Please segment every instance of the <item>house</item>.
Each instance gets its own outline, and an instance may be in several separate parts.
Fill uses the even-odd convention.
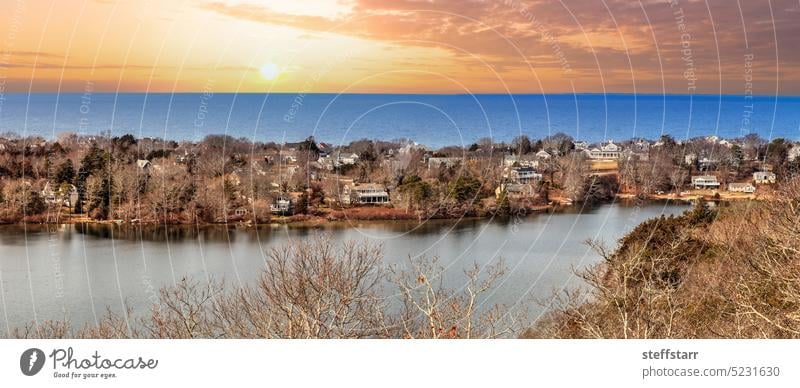
[[[516,165],[524,167],[530,167],[534,168],[538,167],[539,162],[534,155],[519,155],[507,154],[509,155],[504,155],[503,160],[502,167],[510,167]]]
[[[234,210],[234,215],[239,217],[243,217],[249,214],[249,210],[245,207],[239,207]]]
[[[297,163],[296,150],[293,148],[282,148],[277,150],[273,149],[267,151],[267,153],[263,157],[264,162],[268,164],[280,163],[282,164],[293,163]]]
[[[322,157],[327,156],[331,154],[333,150],[333,146],[327,143],[322,142],[318,144],[318,153],[320,157]]]
[[[631,144],[632,151],[635,153],[648,153],[650,149],[650,145],[651,146],[649,142],[643,139],[638,139]]]
[[[715,169],[719,162],[717,159],[713,159],[706,157],[702,157],[698,162],[698,167],[702,170],[706,171]]]
[[[757,190],[756,189],[752,184],[748,183],[729,183],[728,186],[728,191],[730,192],[753,193]]]
[[[293,206],[292,201],[288,198],[280,197],[275,199],[273,203],[270,205],[270,209],[271,213],[278,214],[290,214],[292,210]]]
[[[798,159],[800,158],[800,145],[794,145],[793,147],[788,150],[787,157],[788,161],[793,162]]]
[[[512,169],[509,175],[509,178],[512,182],[520,184],[524,184],[541,181],[544,175],[536,172],[532,167],[517,167]]]
[[[69,207],[73,207],[78,201],[78,192],[76,186],[69,184],[64,184],[54,189],[50,182],[47,182],[40,194],[41,194],[47,204],[54,205],[61,205]]]
[[[57,193],[52,187],[50,182],[47,182],[41,193],[40,193],[44,200],[48,204],[56,204],[59,202]]]
[[[691,180],[692,182],[692,186],[696,189],[712,189],[712,188],[716,189],[720,187],[720,183],[717,180],[716,176],[710,175],[702,175],[698,176],[692,176]]]
[[[139,170],[145,173],[149,173],[152,166],[151,162],[149,160],[143,159],[139,159],[136,163]]]
[[[649,160],[649,157],[651,145],[649,141],[642,139],[637,139],[630,144],[630,148],[626,150],[621,153],[627,159],[631,159],[635,158],[639,160],[645,161]]]
[[[427,161],[428,167],[429,169],[435,167],[453,167],[459,164],[464,158],[458,157],[429,157]]]
[[[176,163],[181,164],[185,164],[192,160],[197,156],[192,153],[191,154],[188,150],[184,150],[183,154],[179,155],[176,156]]]
[[[527,184],[502,184],[496,188],[495,193],[497,199],[501,199],[500,198],[504,190],[509,198],[531,197],[534,196],[535,191],[533,185]]]
[[[575,148],[575,150],[580,151],[588,149],[589,145],[586,141],[578,141],[573,143]]]
[[[358,155],[354,153],[342,155],[341,153],[337,156],[337,160],[336,162],[337,166],[346,165],[351,165],[355,164],[359,161],[359,157]]]
[[[342,192],[342,202],[347,205],[352,204],[387,204],[390,202],[389,197],[389,193],[383,185],[375,183],[365,183],[361,184],[346,185]]]
[[[551,158],[551,154],[546,151],[542,150],[535,154],[537,158],[541,159],[542,160],[547,160]]]
[[[339,167],[344,166],[352,165],[356,164],[359,160],[359,156],[354,153],[349,154],[337,154],[335,158],[330,155],[324,155],[319,158],[318,161],[322,167],[328,170],[332,170]]]
[[[753,172],[753,178],[756,184],[774,184],[776,181],[776,174],[772,172],[764,171]]]
[[[507,154],[503,156],[503,160],[501,166],[502,167],[509,167],[519,162],[520,158],[518,155],[512,154]]]
[[[607,143],[598,148],[594,148],[590,150],[590,157],[593,159],[619,159],[622,154],[622,148],[612,142],[610,139]]]

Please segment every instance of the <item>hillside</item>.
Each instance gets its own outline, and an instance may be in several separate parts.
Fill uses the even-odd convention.
[[[796,178],[779,191],[775,199],[763,202],[736,203],[717,208],[701,203],[692,210],[679,217],[653,219],[642,224],[621,240],[615,251],[596,246],[605,258],[604,262],[581,274],[589,284],[589,289],[557,297],[558,308],[522,336],[539,338],[800,338],[800,183]]]

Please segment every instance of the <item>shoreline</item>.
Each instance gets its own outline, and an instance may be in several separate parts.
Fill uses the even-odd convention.
[[[24,221],[8,223],[0,223],[0,226],[45,225],[100,225],[137,226],[191,226],[202,227],[223,226],[252,228],[285,226],[303,228],[314,228],[329,225],[344,225],[353,222],[377,222],[381,223],[392,222],[422,224],[429,221],[451,221],[460,222],[466,220],[509,219],[525,217],[547,213],[565,213],[585,206],[586,202],[573,202],[569,203],[554,201],[550,204],[534,206],[514,211],[510,215],[504,216],[489,213],[478,215],[467,215],[459,217],[411,217],[415,213],[392,208],[387,209],[397,210],[396,215],[407,215],[407,217],[361,217],[357,215],[332,218],[331,213],[344,210],[329,210],[326,215],[304,215],[282,216],[274,218],[269,222],[256,223],[251,221],[236,220],[225,222],[200,222],[196,221],[174,222],[136,222],[120,220],[96,220],[84,215],[51,221],[37,222]],[[728,203],[746,201],[765,201],[765,198],[752,195],[723,196],[716,198],[712,195],[707,193],[703,195],[697,194],[678,196],[674,194],[648,195],[642,198],[630,193],[618,193],[613,200],[594,202],[589,206],[599,206],[640,201],[648,203],[691,203],[701,198],[709,202]],[[346,209],[366,209],[363,207]]]

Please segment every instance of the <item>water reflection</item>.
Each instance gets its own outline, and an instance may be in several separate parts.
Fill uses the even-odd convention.
[[[409,221],[375,222],[336,222],[314,227],[275,225],[244,227],[233,225],[191,226],[162,226],[101,224],[49,225],[0,225],[0,288],[5,300],[0,317],[8,316],[11,328],[38,319],[62,319],[66,313],[77,324],[93,321],[95,312],[102,312],[108,307],[117,312],[126,304],[140,314],[149,308],[155,290],[172,284],[182,277],[225,279],[231,285],[245,285],[256,280],[264,265],[264,252],[276,246],[324,233],[336,241],[369,239],[384,245],[384,265],[402,263],[411,255],[437,256],[447,271],[443,280],[448,288],[463,287],[463,270],[475,263],[485,267],[503,258],[509,270],[502,283],[482,303],[500,303],[511,305],[526,298],[548,296],[552,291],[578,285],[572,270],[596,263],[599,258],[583,242],[589,238],[598,239],[612,245],[627,231],[646,219],[664,214],[675,214],[685,211],[686,206],[658,203],[633,206],[624,203],[584,209],[580,212],[570,211],[536,215],[508,220],[464,219],[457,222],[450,220],[431,220],[421,224]]]

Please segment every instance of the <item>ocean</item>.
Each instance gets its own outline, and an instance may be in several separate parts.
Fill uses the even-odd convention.
[[[689,95],[573,94],[505,95],[309,94],[219,94],[204,93],[150,94],[131,93],[121,94],[88,92],[61,94],[0,94],[0,133],[12,132],[22,135],[40,135],[51,139],[61,132],[92,134],[110,131],[113,136],[127,134],[181,140],[199,140],[209,134],[224,134],[261,141],[298,141],[312,135],[319,141],[340,144],[363,138],[389,140],[405,138],[434,147],[449,145],[468,145],[482,138],[508,141],[521,134],[539,138],[561,132],[585,141],[624,140],[635,137],[654,139],[665,133],[679,139],[715,135],[728,139],[756,132],[766,139],[777,138],[800,139],[800,97]]]

